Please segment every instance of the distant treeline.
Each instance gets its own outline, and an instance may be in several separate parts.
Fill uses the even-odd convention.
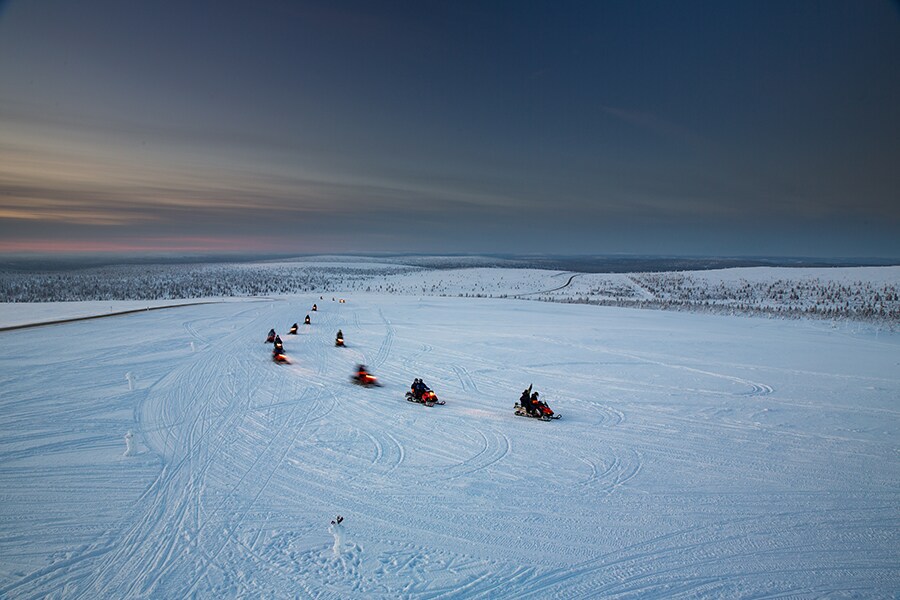
[[[0,302],[42,302],[179,299],[333,293],[354,291],[406,295],[490,298],[521,298],[546,301],[640,308],[685,310],[716,313],[859,320],[894,327],[900,325],[900,286],[893,282],[841,281],[798,274],[797,278],[750,281],[739,277],[709,280],[702,275],[677,272],[653,272],[614,274],[537,271],[513,271],[523,277],[486,276],[483,270],[455,272],[394,264],[360,265],[348,264],[258,263],[121,265],[73,270],[38,272],[0,271]],[[446,256],[440,265],[449,269]]]
[[[200,267],[212,264],[256,264],[268,261],[295,261],[300,268],[307,262],[331,261],[352,263],[365,262],[422,267],[432,269],[454,269],[472,267],[495,267],[561,270],[585,273],[619,273],[693,271],[762,266],[777,267],[826,267],[891,266],[900,264],[898,259],[876,258],[736,257],[700,257],[597,255],[548,255],[544,256],[505,254],[479,255],[440,255],[387,254],[369,257],[333,255],[325,257],[317,255],[260,255],[246,256],[224,255],[164,256],[41,256],[0,258],[0,272],[45,273],[136,265],[147,266],[172,266],[179,265]]]
[[[212,297],[237,297],[282,295],[332,290],[331,282],[338,281],[351,283],[356,280],[368,280],[371,276],[407,272],[409,268],[397,267],[378,270],[291,266],[226,264],[216,265],[205,264],[197,265],[172,264],[168,265],[122,265],[69,271],[30,273],[0,272],[0,302],[46,302],[181,299]]]
[[[646,273],[631,275],[628,279],[636,285],[635,289],[598,287],[576,293],[567,293],[563,289],[556,295],[542,295],[539,299],[543,300],[613,306],[727,314],[855,320],[883,324],[893,329],[900,325],[900,289],[896,284],[858,281],[843,282],[817,279],[776,279],[769,281],[751,281],[739,279],[714,283],[682,273]]]

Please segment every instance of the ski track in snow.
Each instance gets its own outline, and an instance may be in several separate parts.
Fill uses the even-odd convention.
[[[900,588],[897,449],[899,380],[890,374],[883,344],[840,336],[841,369],[809,368],[803,356],[809,330],[794,328],[785,346],[772,351],[767,336],[737,320],[712,321],[743,341],[732,357],[704,351],[716,329],[698,330],[695,317],[504,301],[441,299],[428,302],[363,294],[345,304],[306,297],[191,307],[44,328],[49,344],[58,349],[42,366],[20,358],[32,344],[30,332],[5,331],[0,351],[2,399],[0,554],[9,559],[0,572],[0,596],[14,598],[165,598],[174,597],[449,598],[891,597]],[[512,416],[512,405],[530,382],[563,418],[544,422]],[[447,405],[428,407],[403,400],[412,378],[423,377]],[[291,365],[275,365],[262,338],[271,326],[281,333]],[[617,330],[620,316],[679,329],[675,340],[659,344],[655,326]],[[347,381],[357,361],[367,363],[385,387],[364,389]],[[347,518],[343,551],[335,556],[326,524],[338,513]],[[131,428],[138,437],[138,455],[123,458],[122,434]],[[293,336],[284,333],[309,312],[312,322]],[[347,332],[347,348],[333,347],[338,328]],[[133,391],[122,377],[133,374]]]

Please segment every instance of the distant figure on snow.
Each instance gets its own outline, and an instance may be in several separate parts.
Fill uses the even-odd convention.
[[[343,520],[342,516],[338,515],[335,519],[330,522],[329,531],[334,537],[333,552],[334,555],[340,555],[344,541],[344,529],[342,524]]]
[[[124,453],[126,457],[134,456],[136,452],[135,451],[134,444],[133,440],[134,436],[133,432],[130,430],[126,432],[124,437],[126,445],[126,449]]]

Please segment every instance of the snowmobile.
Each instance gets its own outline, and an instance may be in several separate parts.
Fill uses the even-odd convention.
[[[290,361],[286,355],[284,351],[283,347],[275,347],[272,354],[273,362],[281,364],[290,364]]]
[[[292,335],[296,335],[298,331],[298,324],[294,323],[291,327],[288,333]]]
[[[275,339],[276,335],[275,331],[273,328],[268,334],[265,343],[273,343]]]
[[[364,366],[360,365],[355,375],[351,376],[351,380],[354,384],[366,387],[381,386],[376,377],[370,374]]]
[[[313,312],[317,311],[317,305],[315,304],[313,304],[311,309]]]
[[[305,318],[304,323],[306,325],[310,325],[311,322],[310,317],[308,314]]]
[[[344,340],[343,336],[340,335],[336,337],[335,342],[335,346],[338,347],[345,347]]]
[[[517,401],[514,405],[514,415],[519,416],[533,418],[537,418],[543,421],[547,421],[561,418],[559,414],[555,414],[545,402],[538,401],[535,405],[537,410],[532,413],[527,412],[525,408]]]
[[[407,392],[405,396],[407,401],[411,402],[420,403],[430,407],[436,405],[445,405],[444,401],[440,400],[432,390],[426,388],[423,392],[421,396],[417,398],[415,394],[412,390]]]

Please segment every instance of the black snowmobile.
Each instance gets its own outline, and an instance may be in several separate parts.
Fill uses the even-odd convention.
[[[344,339],[342,334],[340,333],[336,336],[335,342],[335,346],[338,347],[345,347]]]
[[[272,343],[275,341],[276,333],[274,329],[271,329],[266,338],[265,343]]]
[[[311,323],[310,317],[308,314],[305,318],[304,323],[306,325],[310,325]]]
[[[292,335],[296,335],[298,331],[298,327],[299,327],[297,323],[294,323],[291,327],[288,333]]]

